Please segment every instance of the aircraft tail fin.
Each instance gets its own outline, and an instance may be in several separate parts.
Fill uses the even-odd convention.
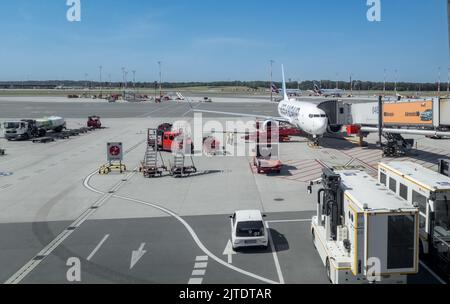
[[[289,100],[289,98],[287,92],[286,82],[285,78],[284,65],[282,65],[282,72],[283,88],[282,86],[283,92],[283,96],[284,100]]]
[[[320,94],[321,93],[321,89],[319,87],[317,83],[314,83],[314,91],[315,93]]]

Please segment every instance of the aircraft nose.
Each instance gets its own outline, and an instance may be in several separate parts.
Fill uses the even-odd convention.
[[[322,135],[326,133],[328,128],[328,120],[327,118],[323,118],[321,119],[317,119],[319,120],[315,121],[315,128],[317,131],[318,135]]]

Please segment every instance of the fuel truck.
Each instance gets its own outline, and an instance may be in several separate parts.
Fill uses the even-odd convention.
[[[65,119],[60,117],[53,116],[51,117],[34,120],[32,119],[24,119],[16,121],[8,121],[3,123],[4,129],[4,133],[5,137],[8,141],[15,140],[26,140],[39,137],[42,137],[46,135],[48,131],[52,131],[58,133],[62,132],[66,127],[66,123]]]

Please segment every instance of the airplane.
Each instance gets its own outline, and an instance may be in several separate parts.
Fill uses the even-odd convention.
[[[301,96],[302,94],[302,90],[298,89],[287,89],[288,96]],[[273,93],[278,94],[282,93],[282,89],[281,91],[275,84],[272,84],[271,89]]]
[[[318,96],[329,97],[342,97],[342,96],[345,92],[344,90],[340,89],[321,89],[315,82],[313,93],[314,93]]]
[[[324,135],[330,131],[329,121],[326,113],[315,104],[313,103],[289,98],[288,92],[285,79],[284,66],[282,66],[283,88],[282,87],[283,97],[278,106],[278,112],[281,117],[274,117],[262,115],[225,112],[203,110],[199,109],[194,109],[193,112],[227,115],[227,116],[248,117],[257,118],[265,120],[263,127],[266,129],[274,123],[279,122],[287,123],[304,132],[313,138],[314,145],[319,145],[319,141]]]

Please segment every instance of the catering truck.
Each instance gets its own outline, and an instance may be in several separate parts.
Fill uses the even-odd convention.
[[[379,163],[379,182],[384,185],[388,186],[391,191],[410,203],[410,205],[418,206],[420,214],[419,218],[420,228],[420,253],[425,259],[429,259],[450,279],[450,178],[444,175],[411,162],[392,162],[387,164]]]
[[[419,225],[418,210],[405,200],[390,193],[387,188],[363,171],[344,168],[340,171],[324,168],[322,179],[312,182],[308,189],[311,194],[313,184],[321,184],[322,188],[318,192],[317,215],[312,218],[311,231],[313,242],[325,267],[329,280],[334,284],[375,283],[392,284],[406,284],[407,275],[417,274],[419,267]]]
[[[52,117],[45,118],[34,120],[30,119],[26,119],[15,121],[10,121],[4,122],[4,134],[6,139],[10,141],[13,140],[25,140],[38,137],[42,137],[46,135],[48,131],[52,131],[58,133],[63,131],[66,127],[66,122],[64,118],[52,116]]]

